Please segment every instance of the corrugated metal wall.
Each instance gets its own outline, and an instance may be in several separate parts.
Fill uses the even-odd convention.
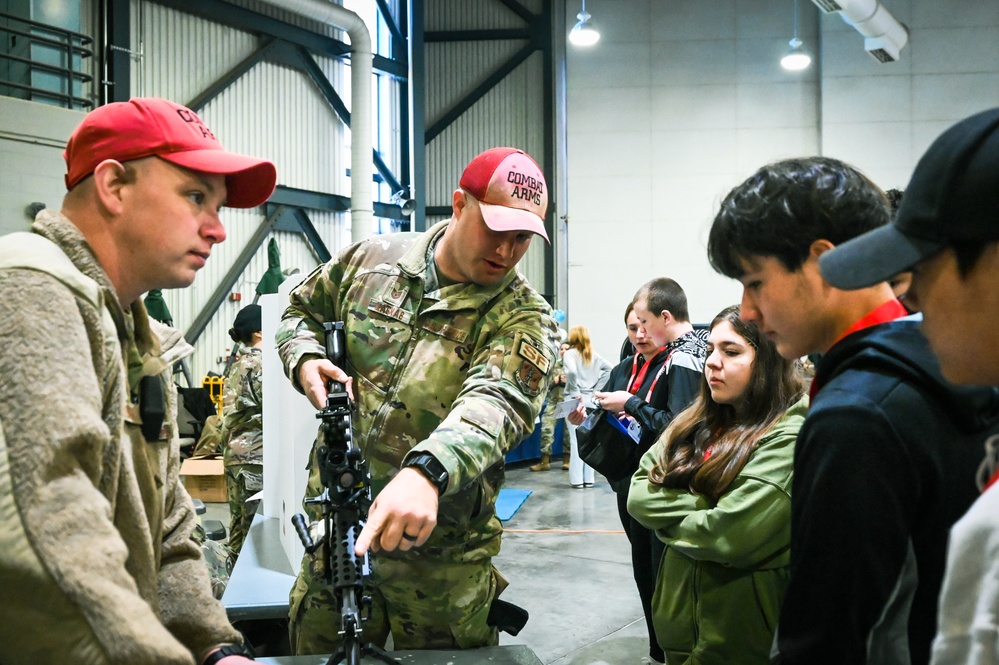
[[[515,146],[523,149],[541,163],[544,157],[546,123],[544,116],[544,62],[540,52],[535,52],[426,146],[427,206],[448,206],[463,169],[470,159],[483,150],[497,146]],[[527,44],[526,40],[492,40],[488,41],[428,42],[425,48],[426,81],[425,96],[426,123],[428,127]],[[525,27],[525,21],[498,0],[426,0],[425,32],[453,30],[481,30]],[[518,267],[537,289],[543,290],[545,244],[538,239]],[[541,14],[545,0],[518,0],[531,13]],[[440,219],[427,216],[428,225]]]
[[[345,146],[345,128],[313,84],[299,71],[266,62],[256,65],[198,113],[229,150],[268,158],[277,165],[279,185],[349,196],[349,147]],[[143,54],[132,70],[132,95],[137,96],[161,96],[186,104],[259,47],[256,36],[194,17],[144,0],[131,1],[133,48]],[[176,326],[186,331],[264,219],[263,208],[248,210],[223,209],[222,217],[229,238],[213,250],[213,255],[191,288],[164,292]],[[196,380],[209,371],[221,371],[219,360],[231,346],[227,331],[237,310],[254,299],[256,285],[268,266],[265,241],[232,288],[243,296],[240,302],[225,301],[196,342],[196,352],[190,362]],[[282,268],[310,272],[319,262],[303,236],[289,232],[272,232],[280,247]],[[306,212],[331,253],[350,243],[348,215],[312,210]],[[336,60],[313,56],[349,107],[349,91],[345,91],[346,65]],[[273,9],[263,3],[245,2],[241,6],[333,36],[340,32]]]
[[[349,196],[349,149],[344,127],[309,80],[296,70],[266,62],[260,63],[203,108],[199,113],[228,149],[269,158],[277,165],[280,185]],[[132,67],[133,96],[163,96],[186,104],[258,47],[258,37],[144,0],[131,0],[133,49],[143,55]],[[521,147],[542,161],[545,142],[543,57],[535,52],[426,148],[427,205],[448,205],[462,168],[475,153],[500,144]],[[513,40],[426,44],[427,83],[425,117],[428,125],[499,67],[527,42]],[[262,210],[226,210],[222,213],[229,239],[218,247],[192,288],[164,293],[178,328],[186,331],[263,220]],[[425,30],[472,29],[524,27],[524,21],[499,0],[426,0]],[[241,303],[225,302],[199,338],[191,364],[195,377],[220,368],[217,361],[231,344],[226,332],[238,307],[252,301],[254,287],[267,266],[265,243],[250,262],[235,288],[244,296]],[[350,241],[347,215],[307,211],[327,247],[334,252]],[[308,271],[318,263],[304,239],[296,234],[276,232],[282,254],[282,267]],[[232,3],[285,22],[344,40],[342,32],[281,11],[256,0],[241,0]],[[348,67],[340,61],[314,56],[349,108],[350,104]],[[536,242],[519,267],[538,287],[544,285],[544,243]],[[397,125],[382,133],[379,149],[392,169],[398,174],[398,152],[385,144],[398,135]],[[378,103],[398,105],[396,90],[382,83]],[[548,0],[518,0],[528,10],[540,14]],[[394,0],[388,5],[397,11],[399,2]]]

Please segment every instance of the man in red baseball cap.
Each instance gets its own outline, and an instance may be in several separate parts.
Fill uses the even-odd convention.
[[[326,404],[328,381],[352,382],[358,402],[353,421],[354,437],[369,464],[374,501],[354,549],[357,557],[373,553],[371,619],[364,624],[365,639],[383,646],[391,632],[396,650],[482,647],[497,644],[497,626],[515,627],[495,600],[506,584],[490,561],[499,550],[502,528],[494,506],[504,475],[504,454],[531,433],[554,371],[559,331],[548,304],[515,268],[536,234],[546,238],[547,184],[540,168],[524,151],[513,148],[492,148],[475,157],[466,167],[452,196],[452,216],[424,232],[378,236],[351,246],[316,271],[292,292],[276,338],[287,375],[318,409]],[[290,627],[292,648],[298,655],[334,651],[342,644],[339,609],[315,562],[308,554],[291,594]],[[326,357],[324,321],[345,322],[347,366],[337,367]],[[316,459],[306,495],[313,498],[322,492]]]
[[[268,199],[277,175],[272,163],[227,152],[193,111],[161,99],[138,99],[99,107],[87,115],[66,144],[67,190],[61,211],[40,211],[30,232],[10,234],[0,244],[0,414],[0,551],[0,638],[5,663],[135,662],[183,665],[248,662],[220,604],[213,597],[204,560],[192,535],[197,521],[191,501],[180,482],[175,393],[170,363],[163,359],[165,331],[149,318],[139,296],[150,289],[187,287],[209,257],[212,247],[226,238],[218,213],[222,206],[253,207]]]

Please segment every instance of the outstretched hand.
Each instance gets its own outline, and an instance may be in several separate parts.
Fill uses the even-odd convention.
[[[313,358],[302,363],[299,368],[299,382],[307,398],[318,411],[326,406],[328,393],[327,386],[331,379],[345,385],[349,396],[353,401],[352,384],[352,379],[340,368],[333,364],[330,360],[323,358]]]
[[[437,524],[438,500],[438,490],[421,472],[413,468],[403,468],[381,491],[370,507],[367,521],[355,544],[355,554],[362,557],[369,549],[374,552],[397,550],[406,551],[424,545]]]
[[[568,414],[565,418],[573,425],[577,426],[583,423],[587,416],[586,409],[581,403],[576,409]]]

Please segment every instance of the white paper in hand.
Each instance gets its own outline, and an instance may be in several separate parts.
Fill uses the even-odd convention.
[[[564,418],[570,413],[576,410],[580,403],[580,398],[573,398],[559,403],[555,408],[554,417],[558,419]]]

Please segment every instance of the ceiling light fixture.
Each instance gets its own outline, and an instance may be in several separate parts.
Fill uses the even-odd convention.
[[[798,15],[798,0],[792,0],[794,11],[794,36],[789,42],[790,49],[781,59],[781,66],[788,71],[800,71],[805,69],[811,64],[811,57],[803,47],[803,43],[799,36],[798,30],[799,26]]]
[[[585,0],[582,0],[582,7],[581,12],[577,14],[578,21],[571,30],[569,34],[569,41],[576,46],[586,47],[594,45],[600,39],[600,34],[590,20],[592,16],[586,11]]]

